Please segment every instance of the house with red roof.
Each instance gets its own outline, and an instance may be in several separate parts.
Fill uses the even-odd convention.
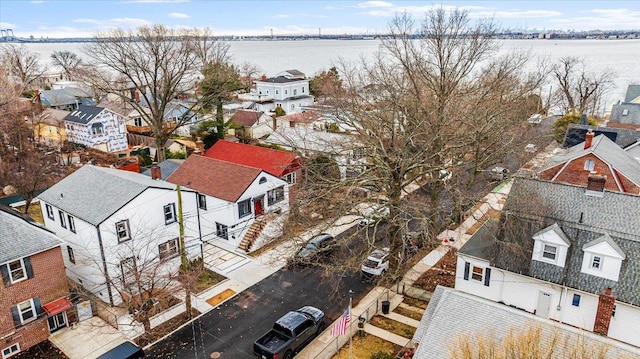
[[[289,199],[287,182],[260,168],[221,160],[199,155],[192,155],[168,177],[167,181],[198,192],[197,199],[202,237],[205,241],[216,240],[222,241],[228,245],[250,251],[253,245],[268,222],[279,214],[288,212]]]
[[[289,185],[295,184],[300,175],[301,169],[301,161],[297,154],[290,152],[239,143],[236,143],[223,140],[219,140],[210,148],[204,154],[205,157],[217,159],[242,165],[261,169],[267,173],[282,179],[286,181]]]

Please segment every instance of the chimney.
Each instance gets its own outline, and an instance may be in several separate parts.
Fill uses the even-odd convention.
[[[614,314],[615,302],[615,296],[613,296],[611,288],[607,288],[604,293],[599,295],[599,299],[593,332],[607,337],[611,318]]]
[[[594,132],[590,129],[589,129],[585,136],[584,147],[585,150],[591,147],[594,136]]]
[[[161,180],[162,178],[161,169],[159,166],[155,165],[154,165],[150,168],[151,172],[151,178],[155,180]]]
[[[267,79],[267,78],[266,74],[262,74],[261,79],[262,81],[266,81]]]
[[[600,193],[604,192],[607,177],[608,176],[599,174],[595,171],[591,171],[588,177],[587,186],[587,191],[600,192]]]
[[[202,137],[197,137],[196,144],[196,148],[194,152],[195,153],[200,154],[204,154],[204,144],[201,138]]]

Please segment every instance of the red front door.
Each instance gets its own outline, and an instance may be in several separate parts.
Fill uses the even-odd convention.
[[[254,199],[254,210],[255,216],[258,216],[262,214],[262,198],[258,199]]]

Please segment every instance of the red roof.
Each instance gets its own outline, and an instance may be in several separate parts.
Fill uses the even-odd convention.
[[[300,165],[296,154],[294,153],[256,146],[220,140],[205,152],[204,156],[243,165],[261,169],[268,173],[278,177],[281,177],[298,169]]]
[[[256,178],[263,171],[261,169],[210,158],[200,155],[195,154],[188,157],[183,164],[174,171],[165,181],[184,186],[202,193],[231,202],[236,202]]]

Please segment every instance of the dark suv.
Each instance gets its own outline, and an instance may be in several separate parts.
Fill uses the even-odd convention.
[[[299,249],[290,262],[290,264],[308,264],[319,258],[320,256],[324,256],[330,254],[336,242],[333,235],[326,233],[322,233],[308,240],[305,246]]]

